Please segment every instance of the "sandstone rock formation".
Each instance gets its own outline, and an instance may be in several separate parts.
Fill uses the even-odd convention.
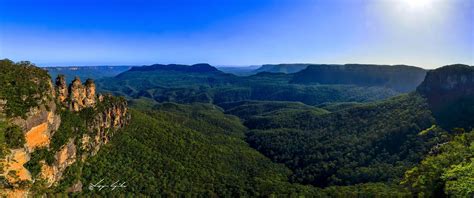
[[[57,97],[60,102],[64,103],[68,97],[68,89],[64,75],[58,75],[57,79],[56,77],[56,81],[57,93],[58,93]]]
[[[25,140],[25,144],[20,148],[8,148],[8,153],[2,158],[0,158],[0,176],[6,177],[7,185],[0,184],[0,197],[25,197],[32,196],[29,186],[24,183],[33,183],[39,179],[45,181],[46,187],[50,187],[56,185],[62,178],[67,167],[79,161],[83,161],[95,154],[99,151],[101,146],[107,143],[116,130],[126,125],[130,117],[128,110],[126,100],[109,95],[96,97],[96,87],[93,80],[89,79],[83,85],[77,76],[67,89],[65,78],[61,75],[56,78],[55,87],[51,82],[47,97],[42,98],[47,102],[29,110],[25,117],[3,118],[7,123],[19,126],[24,134]],[[86,131],[80,131],[73,129],[77,134],[69,138],[66,143],[53,151],[51,144],[55,133],[60,133],[59,129],[62,122],[60,112],[67,111],[72,111],[80,113],[81,110],[91,106],[94,112],[91,116],[90,121],[86,123]],[[47,163],[45,159],[39,160],[40,169],[39,173],[32,174],[25,165],[30,161],[33,153],[40,149],[46,149],[53,157],[52,162]],[[81,190],[82,184],[78,181],[67,190],[76,192]],[[0,116],[4,110],[0,109]]]
[[[59,151],[55,155],[55,160],[53,164],[49,165],[44,161],[41,162],[41,171],[38,177],[44,179],[49,187],[60,180],[66,168],[76,162],[77,156],[77,149],[74,143],[74,139],[69,139],[68,143],[62,146]]]
[[[96,87],[94,81],[91,79],[87,79],[85,85],[86,96],[84,100],[84,105],[87,107],[91,107],[95,106],[96,102],[96,97],[95,95],[96,91]]]
[[[30,160],[31,153],[40,148],[48,147],[53,134],[57,131],[61,122],[60,116],[56,112],[57,107],[54,101],[54,87],[51,82],[49,88],[48,95],[53,97],[42,98],[47,102],[34,108],[30,109],[25,118],[20,117],[6,118],[5,121],[11,125],[19,126],[25,137],[25,144],[19,148],[9,148],[9,152],[4,159],[0,159],[0,176],[4,176],[11,188],[0,189],[0,197],[4,196],[11,197],[26,197],[29,191],[22,186],[25,181],[32,181],[33,178],[30,172],[24,165]]]
[[[119,128],[123,127],[127,124],[130,119],[130,115],[128,112],[127,101],[118,99],[110,95],[102,96],[101,95],[102,101],[114,101],[106,106],[104,110],[97,114],[88,126],[88,131],[95,133],[95,137],[91,137],[86,134],[82,137],[82,146],[84,150],[90,152],[84,154],[91,155],[95,155],[99,150],[101,145],[108,143],[109,139],[113,134],[112,132]]]
[[[75,77],[75,78],[67,88],[65,79],[63,75],[59,75],[56,79],[56,83],[57,97],[59,101],[71,110],[76,112],[88,107],[94,107],[96,103],[96,85],[92,79],[87,79],[83,85],[79,77]]]
[[[70,104],[70,109],[73,111],[78,111],[85,107],[84,103],[85,97],[86,99],[85,87],[83,86],[79,77],[76,77],[72,82],[69,87],[70,99],[71,103]]]

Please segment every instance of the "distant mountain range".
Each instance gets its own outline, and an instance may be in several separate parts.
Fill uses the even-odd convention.
[[[406,92],[413,91],[422,81],[426,74],[426,70],[414,66],[396,65],[392,66],[388,65],[373,65],[357,64],[335,65],[309,64],[277,64],[273,65],[269,64],[258,67],[257,66],[241,67],[214,67],[208,64],[202,63],[189,66],[190,65],[171,64],[167,65],[161,64],[156,64],[148,66],[95,66],[73,67],[44,67],[51,76],[56,76],[60,73],[70,77],[66,79],[69,83],[75,75],[83,79],[91,78],[96,79],[107,77],[113,77],[126,72],[155,72],[162,71],[173,72],[202,74],[206,73],[216,75],[224,75],[226,79],[220,78],[221,81],[240,81],[247,78],[239,78],[235,76],[249,76],[250,79],[256,79],[264,76],[255,74],[264,73],[276,73],[283,74],[285,79],[288,79],[288,84],[315,85],[329,85],[333,84],[344,85],[348,85],[385,87],[398,92]],[[237,75],[232,77],[227,74]]]
[[[286,73],[286,74],[299,72],[300,71],[312,64],[265,64],[267,65],[262,65],[261,67],[253,71],[256,73],[264,72],[277,73]]]
[[[262,66],[258,65],[254,65],[252,66],[216,66],[217,69],[226,73],[229,73],[240,76],[247,76],[251,75],[256,74],[255,71],[256,70]]]
[[[81,77],[80,78],[85,80],[89,78],[93,79],[97,79],[105,77],[112,77],[128,70],[133,66],[62,66],[58,67],[42,67],[48,71],[49,75],[54,79],[58,74],[62,74],[66,76],[66,81],[71,83],[75,76]]]
[[[146,66],[95,66],[73,67],[44,67],[53,78],[59,74],[64,74],[69,82],[76,76],[85,79],[89,78],[98,79],[99,89],[133,97],[146,96],[160,101],[222,103],[235,102],[245,100],[261,100],[294,101],[314,105],[328,106],[328,108],[340,108],[341,105],[350,107],[358,102],[370,101],[389,97],[394,95],[414,91],[418,86],[418,92],[426,96],[434,114],[449,123],[453,123],[458,120],[457,115],[463,116],[474,113],[471,97],[474,97],[472,73],[474,69],[466,65],[451,65],[428,72],[421,68],[403,65],[375,65],[357,64],[335,65],[313,64],[270,64],[259,67],[255,66],[245,67],[221,67],[217,68],[205,63],[191,65],[169,64],[170,65],[157,64]],[[231,71],[241,74],[245,72],[251,76],[237,76],[220,70]],[[454,125],[468,125],[465,123],[458,123]],[[440,114],[449,110],[450,114]]]
[[[252,75],[263,72],[276,73],[283,73],[287,74],[291,73],[295,73],[304,69],[311,64],[264,64],[266,65],[256,66],[245,66],[237,67],[235,66],[233,67],[217,66],[217,69],[227,73],[231,73],[240,76],[247,76]]]
[[[222,71],[220,71],[214,67],[210,66],[211,65],[204,63],[200,63],[202,64],[195,64],[190,66],[188,65],[171,64],[167,65],[160,64],[156,64],[148,66],[136,67],[132,67],[129,71],[133,72],[134,71],[161,71],[159,70],[166,71],[189,72],[196,73],[203,73],[210,72],[208,73],[216,72],[218,73]]]
[[[385,82],[377,82],[373,84],[352,84],[353,80],[343,81],[339,84],[329,83],[309,83],[297,81],[305,73],[311,73],[311,70],[305,70],[292,74],[264,72],[249,76],[238,76],[222,72],[207,64],[185,65],[158,65],[135,67],[114,77],[97,80],[99,89],[121,95],[127,95],[131,97],[137,97],[142,96],[152,98],[160,102],[201,102],[218,104],[228,102],[235,102],[243,100],[265,100],[288,101],[297,101],[313,105],[328,102],[361,102],[381,99],[399,94],[401,91],[386,86]],[[414,90],[418,83],[411,84],[411,90]],[[372,71],[375,72],[380,68],[373,65]],[[355,78],[353,75],[343,78]],[[335,74],[332,78],[340,78]],[[410,78],[407,82],[414,82]]]

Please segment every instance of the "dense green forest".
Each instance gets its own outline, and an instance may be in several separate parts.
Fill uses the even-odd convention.
[[[214,197],[241,196],[293,196],[300,195],[323,197],[368,195],[407,196],[410,192],[406,189],[392,184],[372,183],[350,186],[333,187],[325,189],[288,182],[288,178],[293,172],[282,164],[275,163],[250,147],[244,140],[246,129],[235,116],[225,115],[219,107],[207,104],[197,104],[187,105],[168,103],[154,105],[151,109],[144,105],[146,101],[136,101],[134,108],[130,125],[120,130],[104,148],[99,153],[82,164],[69,168],[68,175],[81,180],[85,185],[98,182],[104,178],[103,183],[126,182],[126,188],[118,188],[114,191],[106,190],[101,191],[85,189],[82,195],[102,195],[106,196],[131,195],[153,196],[160,195],[172,196],[183,195],[193,196],[197,195]],[[75,180],[65,179],[56,190],[62,192],[61,187],[70,185]]]
[[[27,61],[18,62],[16,63],[7,59],[0,60],[0,142],[0,158],[2,158],[8,153],[7,148],[20,148],[25,142],[25,138],[20,127],[7,122],[7,119],[19,116],[20,117],[25,117],[30,108],[38,107],[39,105],[44,104],[51,95],[48,92],[50,85],[47,83],[49,78],[47,72],[37,67],[33,64]],[[2,164],[0,164],[0,168],[2,168]]]
[[[302,192],[311,193],[312,188],[299,185],[292,185],[286,182],[287,176],[291,172],[282,165],[274,164],[270,160],[248,146],[243,139],[244,128],[236,118],[226,116],[217,110],[213,111],[202,110],[200,106],[191,107],[174,104],[166,104],[154,110],[143,112],[133,111],[131,124],[116,134],[111,143],[101,150],[99,154],[88,161],[82,170],[82,179],[84,183],[94,183],[106,177],[106,183],[118,180],[127,182],[127,188],[117,190],[112,193],[129,193],[147,195],[158,195],[201,194],[211,196],[253,196],[268,195],[274,192],[279,193]],[[219,126],[210,123],[218,121]],[[85,193],[97,193],[95,190]],[[104,194],[110,193],[104,190]]]
[[[341,125],[341,131],[324,137],[294,129],[252,130],[249,133],[236,117],[224,114],[224,110],[217,106],[199,103],[187,105],[172,103],[164,103],[158,104],[148,99],[134,99],[131,124],[117,133],[109,144],[77,170],[83,183],[97,182],[104,178],[108,183],[123,180],[128,184],[126,189],[99,192],[85,190],[86,194],[116,195],[120,194],[139,195],[176,195],[241,196],[296,195],[327,197],[342,196],[409,196],[413,193],[419,193],[407,179],[410,174],[424,156],[440,154],[440,145],[452,139],[457,140],[456,133],[463,137],[464,131],[448,132],[432,124],[432,117],[423,118],[424,110],[413,109],[404,112],[405,108],[415,107],[424,101],[419,95],[404,95],[397,98],[372,104],[364,105],[358,110],[360,118],[346,124],[362,131],[366,123],[373,127],[355,134],[344,134],[344,121],[339,115],[315,108],[308,111],[318,111],[313,116],[323,120],[333,118],[329,123],[342,119],[334,124]],[[251,114],[269,115],[276,111],[289,111],[303,107],[302,103],[262,102],[241,102],[238,106],[234,104],[230,105],[236,114],[247,116],[249,112],[241,111],[247,107],[252,109]],[[264,143],[254,151],[250,146],[255,146],[255,138],[266,140],[272,145],[273,156],[264,150]],[[420,125],[426,120],[426,127],[400,125],[421,116]],[[326,178],[327,183],[321,184],[308,182],[308,176]],[[364,120],[363,114],[367,117],[375,116],[376,120],[393,119],[393,126],[388,122]],[[302,128],[318,125],[310,123],[299,123]],[[300,163],[306,167],[301,169],[294,168]],[[408,121],[396,121],[398,116]],[[260,154],[257,150],[270,157],[269,159]],[[347,114],[338,110],[337,114]],[[273,162],[285,162],[280,165]],[[305,182],[313,184],[304,186]],[[328,176],[320,173],[333,174]],[[431,174],[421,172],[417,174]]]
[[[450,197],[471,197],[474,193],[474,131],[470,132],[459,129],[455,131],[459,134],[454,137],[452,141],[433,147],[428,156],[419,164],[406,172],[401,184],[404,185],[420,197],[427,196],[427,197],[438,196],[444,194]]]
[[[220,71],[207,64],[190,65],[155,65],[147,67],[135,67],[114,77],[97,81],[98,90],[126,96],[131,110],[131,119],[127,126],[116,131],[107,144],[103,145],[96,155],[68,167],[58,185],[48,188],[39,180],[30,188],[33,195],[54,194],[78,196],[154,196],[257,197],[295,197],[299,196],[312,197],[468,197],[474,195],[473,174],[474,133],[472,125],[474,74],[471,66],[455,65],[429,71],[423,83],[413,92],[401,94],[390,83],[398,74],[385,78],[378,87],[364,83],[380,83],[377,79],[366,78],[367,82],[348,81],[341,84],[305,82],[293,82],[303,70],[294,74],[262,72],[251,76],[237,76]],[[38,100],[49,95],[40,91],[51,85],[22,79],[17,72],[23,72],[31,78],[50,79],[47,73],[28,62],[14,63],[5,59],[1,65],[2,97],[12,101],[3,105],[5,115],[0,115],[0,156],[5,155],[5,148],[21,147],[25,141],[20,129],[6,122],[6,118],[23,115],[30,108],[39,105]],[[40,172],[40,160],[49,164],[54,161],[53,153],[69,139],[84,133],[87,123],[96,111],[87,108],[76,113],[62,109],[56,111],[61,117],[61,126],[52,136],[50,149],[37,149],[25,166],[34,176]],[[105,184],[124,183],[124,188],[98,190],[89,186],[99,182]],[[80,181],[82,185],[82,192],[68,193],[68,188]],[[99,111],[111,104],[99,102],[95,108]],[[23,102],[29,99],[20,95],[36,97],[35,103]],[[123,102],[124,98],[112,97]],[[349,69],[345,72],[361,72]]]
[[[469,161],[456,166],[465,171],[454,177],[448,177],[457,181],[452,184],[440,173],[430,178],[437,186],[427,188],[423,174],[430,174],[425,161],[438,157],[439,149],[455,143],[461,137],[470,136],[470,125],[461,123],[472,123],[469,116],[461,119],[445,121],[439,117],[439,112],[450,115],[446,108],[439,110],[435,108],[433,96],[448,98],[454,98],[448,110],[462,109],[465,113],[471,111],[473,98],[470,91],[471,85],[461,86],[460,90],[438,92],[431,88],[431,92],[418,91],[382,100],[386,96],[374,97],[380,92],[368,89],[391,90],[393,96],[399,93],[393,90],[403,91],[412,90],[420,83],[419,79],[425,77],[425,71],[417,68],[404,66],[376,68],[371,72],[366,71],[374,66],[346,65],[349,69],[343,71],[348,76],[319,84],[295,80],[302,79],[303,73],[323,66],[312,66],[295,74],[263,73],[245,77],[236,77],[210,69],[205,72],[185,72],[174,70],[172,74],[150,70],[145,85],[150,89],[135,95],[141,88],[132,85],[143,80],[136,78],[140,73],[124,73],[127,77],[116,82],[131,84],[128,96],[135,98],[132,102],[150,109],[183,112],[179,105],[171,103],[160,103],[171,101],[190,104],[186,109],[212,109],[239,117],[247,131],[239,135],[252,147],[275,162],[284,164],[290,171],[284,180],[291,183],[309,185],[322,195],[335,196],[361,195],[365,196],[382,195],[387,191],[399,195],[451,195],[459,193],[470,194],[466,172],[470,166]],[[427,79],[437,73],[453,75],[442,71],[447,70],[457,73],[466,73],[467,77],[459,76],[459,82],[471,76],[467,71],[473,67],[461,66],[466,70],[460,70],[451,66],[429,72]],[[201,120],[214,125],[220,122],[203,119],[203,115],[193,114],[194,119]],[[413,79],[398,83],[400,76],[413,71],[408,77]],[[358,72],[366,72],[367,78],[350,78]],[[453,175],[453,171],[447,170],[451,165],[443,164],[443,170]],[[461,132],[453,126],[465,127],[467,132]],[[213,103],[219,106],[199,104],[193,102]],[[429,84],[435,87],[440,87],[425,80],[424,85]],[[379,187],[379,193],[369,193]],[[190,84],[180,84],[181,79]],[[360,189],[371,189],[361,193]],[[381,86],[367,86],[379,83]],[[458,97],[467,102],[459,102]],[[369,94],[364,100],[362,95]],[[463,181],[457,182],[458,177]],[[203,131],[214,131],[209,129]]]
[[[290,116],[290,114],[302,113],[306,112],[318,115],[322,114],[329,113],[329,111],[315,107],[304,104],[300,102],[292,102],[270,101],[239,101],[241,102],[225,103],[219,105],[225,109],[227,114],[235,115],[245,121],[256,116],[263,116],[268,115],[277,117],[277,115],[286,116]]]
[[[356,107],[327,114],[319,114],[311,112],[284,113],[280,114],[276,113],[257,115],[245,121],[245,125],[251,129],[248,135],[247,140],[252,146],[273,160],[285,164],[295,172],[290,178],[295,182],[324,187],[334,185],[348,185],[369,182],[396,182],[403,174],[407,167],[413,166],[428,152],[431,147],[446,140],[443,135],[445,132],[441,130],[433,134],[420,136],[419,132],[432,126],[435,122],[422,98],[415,94],[399,96],[388,100]]]
[[[33,64],[27,61],[18,62],[16,63],[7,59],[0,60],[0,98],[5,101],[0,104],[4,111],[7,117],[11,117],[20,116],[24,117],[28,110],[33,107],[36,107],[45,102],[50,95],[47,91],[50,87],[49,80],[49,76],[47,72],[37,67]]]

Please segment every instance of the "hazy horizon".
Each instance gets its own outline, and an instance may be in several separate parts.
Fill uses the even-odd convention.
[[[374,65],[388,65],[392,66],[401,65],[419,67],[425,69],[435,69],[441,67],[450,65],[461,64],[470,66],[474,66],[474,65],[467,64],[461,63],[454,63],[446,65],[442,65],[438,67],[431,68],[427,68],[415,65],[399,64],[388,64],[366,63],[277,63],[261,64],[239,65],[215,65],[207,63],[205,63],[217,68],[224,67],[240,67],[244,68],[249,67],[260,67],[266,65],[292,64],[301,64],[324,65],[340,65],[351,64]],[[199,63],[186,64],[182,63],[153,63],[149,64],[119,64],[87,65],[74,64],[68,65],[36,65],[43,68],[52,67],[125,67],[144,66],[148,66],[156,64],[161,64],[165,65],[172,64],[184,65],[188,65],[201,64]],[[20,60],[12,60],[15,61],[22,61]]]

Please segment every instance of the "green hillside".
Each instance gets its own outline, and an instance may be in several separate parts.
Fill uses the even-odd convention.
[[[225,113],[235,115],[239,117],[244,120],[248,120],[255,116],[275,115],[279,114],[283,115],[287,114],[291,114],[303,112],[314,112],[314,114],[322,114],[329,113],[328,111],[311,106],[298,102],[292,102],[270,101],[243,101],[239,102],[229,103],[224,103],[219,106],[223,107],[227,111]]]
[[[7,117],[24,116],[30,108],[38,106],[46,101],[46,97],[50,97],[48,94],[49,86],[48,82],[49,76],[46,71],[39,68],[30,62],[26,61],[23,61],[15,63],[9,59],[0,60],[0,96],[5,102],[4,107],[0,105],[0,112],[3,108]]]
[[[471,197],[474,193],[474,185],[473,181],[474,175],[474,131],[468,132],[460,130],[458,135],[453,138],[453,140],[445,144],[438,145],[431,150],[429,155],[421,162],[416,166],[406,172],[401,184],[405,186],[417,195],[421,197],[429,197],[445,195],[449,197]]]
[[[442,141],[441,135],[445,131],[441,131],[431,136],[418,136],[419,132],[434,125],[434,120],[423,98],[415,94],[410,94],[371,104],[363,105],[357,107],[322,115],[309,112],[278,114],[269,114],[262,116],[256,116],[246,121],[245,125],[253,130],[248,134],[247,140],[250,145],[275,161],[285,164],[295,172],[290,179],[295,182],[324,187],[334,185],[347,185],[370,182],[396,182],[403,174],[406,169],[421,160],[431,147]]]
[[[141,110],[133,110],[130,125],[119,131],[113,138],[98,154],[81,165],[71,168],[67,174],[78,175],[84,185],[98,182],[103,179],[102,183],[126,182],[126,188],[118,188],[112,191],[108,190],[99,191],[86,189],[79,195],[86,196],[92,195],[115,196],[180,196],[230,197],[289,196],[329,197],[350,195],[371,196],[378,195],[405,196],[409,195],[409,191],[398,186],[379,183],[368,183],[354,186],[334,187],[323,189],[289,182],[288,178],[293,172],[282,164],[275,163],[250,147],[244,140],[245,127],[233,116],[227,116],[217,107],[204,104],[183,105],[169,103],[157,105],[151,110],[144,110],[141,105],[134,107]],[[69,180],[65,179],[60,186],[65,185]]]
[[[101,150],[98,155],[87,161],[82,170],[82,180],[84,184],[94,183],[106,177],[105,183],[112,182],[119,180],[127,183],[127,188],[100,192],[86,190],[85,194],[104,194],[166,195],[170,196],[184,194],[190,195],[223,196],[254,196],[269,195],[273,193],[290,193],[294,192],[312,194],[316,193],[316,188],[287,183],[287,175],[292,174],[285,166],[273,163],[267,158],[249,147],[241,136],[245,133],[245,129],[235,117],[226,119],[222,112],[203,110],[199,105],[190,110],[188,106],[183,106],[175,104],[160,105],[156,110],[143,112],[132,110],[132,120],[129,126],[119,132],[106,147]]]

